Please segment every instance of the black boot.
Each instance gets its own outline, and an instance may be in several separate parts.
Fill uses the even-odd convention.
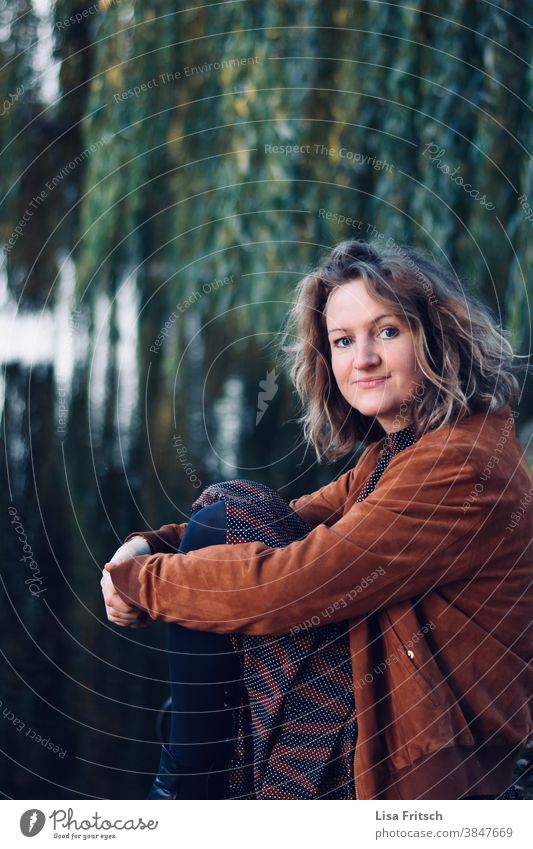
[[[227,798],[226,791],[225,772],[222,767],[212,764],[203,772],[191,773],[189,768],[181,766],[177,762],[167,746],[163,744],[161,751],[161,756],[158,773],[146,798],[148,800],[196,800],[219,799]]]

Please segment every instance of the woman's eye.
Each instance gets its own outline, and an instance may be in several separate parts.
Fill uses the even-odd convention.
[[[352,341],[350,337],[345,336],[337,339],[332,342],[332,346],[335,348],[341,348],[348,347]],[[381,338],[389,339],[393,339],[398,335],[399,331],[396,327],[389,327],[383,328],[379,333],[380,337],[383,334],[391,334]]]
[[[345,336],[338,339],[333,342],[333,346],[336,347],[346,347],[346,345],[340,343],[346,342],[350,342],[350,338]]]

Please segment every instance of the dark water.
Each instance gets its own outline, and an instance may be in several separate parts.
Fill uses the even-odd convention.
[[[2,580],[0,719],[3,795],[16,798],[144,798],[160,756],[156,725],[157,713],[166,696],[165,624],[158,622],[143,630],[119,629],[106,622],[99,584],[101,568],[129,532],[186,520],[190,504],[203,487],[216,480],[245,476],[278,487],[286,499],[315,489],[339,473],[341,465],[317,467],[313,456],[304,454],[293,395],[286,381],[278,375],[261,419],[256,426],[259,383],[274,366],[272,353],[262,340],[228,340],[228,327],[223,322],[190,346],[180,365],[140,348],[135,320],[113,329],[102,306],[99,322],[90,332],[87,318],[63,306],[52,314],[17,316],[4,310],[4,393],[1,464]],[[199,326],[191,311],[188,331],[192,338]]]

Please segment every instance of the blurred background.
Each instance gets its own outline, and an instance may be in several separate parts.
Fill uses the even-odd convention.
[[[1,793],[13,798],[144,798],[160,756],[155,718],[166,693],[165,625],[138,631],[113,628],[106,621],[99,586],[101,568],[129,532],[187,520],[191,502],[210,482],[238,477],[263,481],[290,498],[318,488],[355,462],[358,452],[340,463],[319,465],[302,443],[296,400],[275,348],[297,282],[336,241],[350,236],[423,246],[485,300],[521,355],[531,348],[530,300],[533,251],[532,75],[533,7],[530,1],[413,0],[402,2],[291,0],[231,0],[210,5],[172,0],[0,0],[0,278],[2,599],[0,705]],[[533,386],[530,378],[522,381],[517,430],[529,458],[533,421]]]

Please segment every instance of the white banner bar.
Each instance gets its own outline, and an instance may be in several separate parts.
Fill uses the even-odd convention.
[[[18,801],[3,801],[2,814],[2,844],[9,847],[29,846],[28,839],[35,837],[35,849],[64,844],[128,847],[156,847],[160,849],[178,849],[185,845],[200,849],[233,849],[237,846],[252,849],[329,849],[333,847],[352,849],[366,849],[370,846],[419,848],[440,847],[508,847],[512,849],[529,849],[533,844],[531,829],[531,803],[516,801],[373,802],[365,801],[310,802],[274,801],[255,804],[251,801],[177,801],[164,806],[157,801],[67,800]]]

